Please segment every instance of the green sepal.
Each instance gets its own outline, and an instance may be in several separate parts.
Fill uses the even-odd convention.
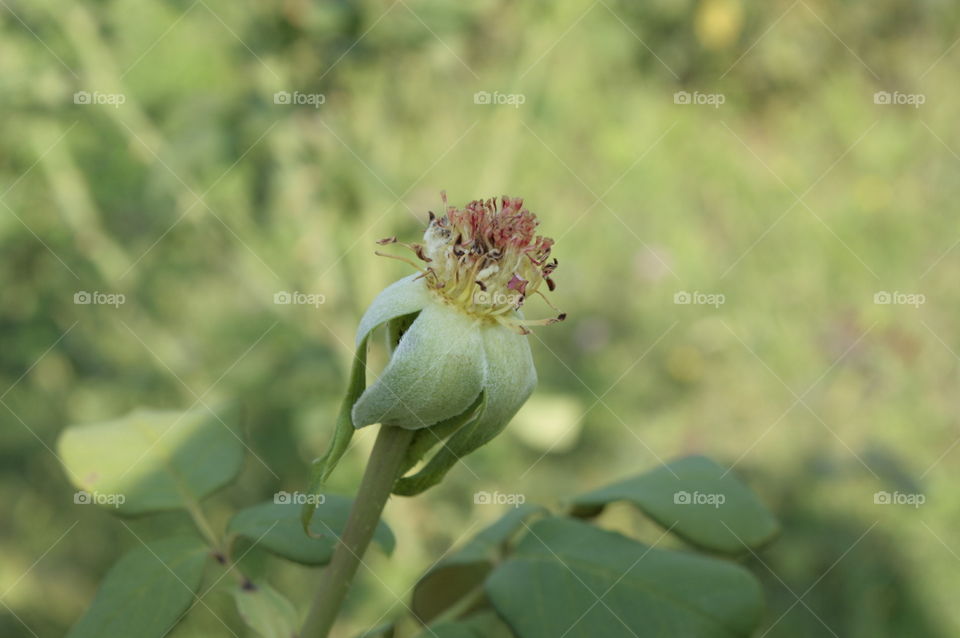
[[[349,384],[336,421],[333,439],[326,453],[312,463],[311,476],[307,490],[307,494],[320,495],[324,485],[347,449],[355,429],[351,415],[352,406],[365,389],[366,381],[367,336],[359,341],[351,369]],[[306,534],[312,536],[310,524],[316,508],[315,504],[308,502],[303,505],[301,513],[301,523]]]
[[[431,303],[422,309],[394,350],[385,368],[357,400],[353,407],[353,422],[357,428],[378,423],[388,426],[416,429],[428,428],[465,411],[475,400],[481,390],[484,377],[484,360],[479,319],[467,315],[445,304]]]
[[[449,438],[420,471],[410,476],[402,477],[393,488],[396,495],[414,496],[439,483],[454,465],[463,457],[486,444],[502,432],[533,390],[537,379],[527,338],[497,325],[487,325],[480,328],[480,337],[483,345],[484,379],[480,402],[476,409],[476,416],[457,428]]]
[[[365,339],[378,327],[398,317],[419,312],[436,298],[427,288],[421,274],[413,274],[396,281],[380,292],[374,299],[362,317],[359,324],[355,342],[358,347],[361,341]]]
[[[428,428],[417,430],[405,456],[400,472],[401,476],[415,466],[437,443],[441,443],[459,430],[479,415],[478,408],[482,403],[484,394],[482,392],[470,407],[462,413]]]
[[[483,420],[481,416],[486,407],[487,400],[485,394],[481,394],[481,401],[477,417],[470,420],[453,434],[434,455],[421,470],[410,476],[399,478],[392,493],[403,496],[414,496],[439,483],[453,466],[464,456],[475,450],[496,436],[507,424],[491,424]],[[483,425],[495,425],[495,428],[484,428]]]

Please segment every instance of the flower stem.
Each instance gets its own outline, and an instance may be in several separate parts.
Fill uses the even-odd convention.
[[[386,502],[396,482],[405,453],[413,437],[413,430],[392,426],[381,426],[359,489],[343,532],[335,549],[331,560],[324,570],[319,589],[301,632],[302,638],[326,638],[332,627],[365,551],[372,538]]]

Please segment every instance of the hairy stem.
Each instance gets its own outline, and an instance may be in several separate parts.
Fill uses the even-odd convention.
[[[343,532],[335,549],[331,560],[324,570],[319,589],[301,632],[302,638],[326,638],[332,627],[365,551],[372,538],[386,502],[395,484],[407,449],[413,437],[413,431],[401,427],[381,426],[358,492]]]

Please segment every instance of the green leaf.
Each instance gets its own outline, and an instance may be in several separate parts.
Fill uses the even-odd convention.
[[[745,552],[747,547],[756,548],[773,539],[779,532],[779,525],[774,517],[752,492],[730,472],[709,459],[699,456],[691,456],[673,462],[649,472],[574,498],[574,516],[593,516],[608,503],[623,500],[634,504],[661,525],[692,544],[709,550],[735,554]]]
[[[411,604],[414,615],[427,624],[458,601],[479,587],[500,558],[503,547],[528,518],[544,509],[538,506],[524,504],[510,510],[497,521],[483,530],[461,548],[442,560],[425,573],[416,585]]]
[[[587,638],[634,635],[638,638],[690,636],[700,638],[749,636],[760,620],[763,605],[760,586],[749,572],[728,561],[685,553],[651,548],[619,534],[603,530],[570,518],[549,518],[536,522],[518,544],[515,554],[495,570],[487,580],[486,591],[495,608],[520,638]]]
[[[239,511],[228,524],[228,533],[243,537],[279,556],[298,563],[315,566],[329,562],[339,534],[344,528],[352,503],[351,499],[337,495],[323,495],[323,503],[316,506],[316,513],[311,523],[311,536],[306,535],[301,526],[299,504],[292,502],[282,503],[266,502]],[[384,522],[380,520],[373,539],[380,544],[386,553],[392,553],[395,543],[393,534]]]
[[[325,484],[346,451],[355,430],[351,415],[352,406],[365,389],[366,381],[367,338],[365,333],[358,341],[347,389],[345,393],[335,425],[333,438],[327,451],[322,457],[313,462],[307,494],[319,497]],[[308,535],[315,510],[312,503],[308,502],[301,507],[300,518],[302,531]]]
[[[358,638],[394,638],[395,634],[395,622],[387,622],[366,631],[356,637]]]
[[[137,410],[117,420],[68,427],[61,435],[58,444],[59,452],[73,484],[80,489],[76,498],[113,505],[118,513],[131,515],[183,507],[186,501],[199,500],[231,481],[239,471],[243,462],[244,447],[239,437],[206,409],[186,412]]]
[[[486,611],[471,616],[465,619],[453,621],[444,621],[431,626],[415,638],[514,638],[514,635],[506,624],[492,611]]]
[[[265,582],[235,588],[233,593],[239,614],[245,623],[264,638],[295,638],[299,627],[299,619],[296,610],[290,601]]]
[[[183,613],[193,601],[200,586],[209,550],[200,540],[192,537],[178,537],[155,542],[147,546],[141,546],[126,554],[109,570],[88,610],[68,634],[68,638],[100,638],[118,636],[134,636],[148,638],[164,636],[178,621]]]

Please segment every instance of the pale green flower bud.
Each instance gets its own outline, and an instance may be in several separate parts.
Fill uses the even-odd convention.
[[[557,262],[549,259],[552,240],[534,234],[537,218],[522,206],[522,199],[505,197],[498,203],[494,200],[472,202],[462,209],[450,207],[442,218],[432,215],[422,244],[407,245],[424,264],[419,273],[399,280],[380,293],[362,318],[357,336],[357,348],[363,348],[373,328],[387,324],[393,350],[388,364],[378,379],[359,396],[350,412],[355,428],[376,423],[418,430],[407,459],[408,470],[433,446],[447,436],[447,441],[421,471],[398,482],[396,492],[413,495],[438,482],[459,459],[499,434],[533,391],[537,380],[525,326],[549,324],[564,319],[564,314],[547,320],[525,321],[520,313],[521,305],[545,283],[552,290],[551,276]],[[397,243],[393,238],[380,244]]]

